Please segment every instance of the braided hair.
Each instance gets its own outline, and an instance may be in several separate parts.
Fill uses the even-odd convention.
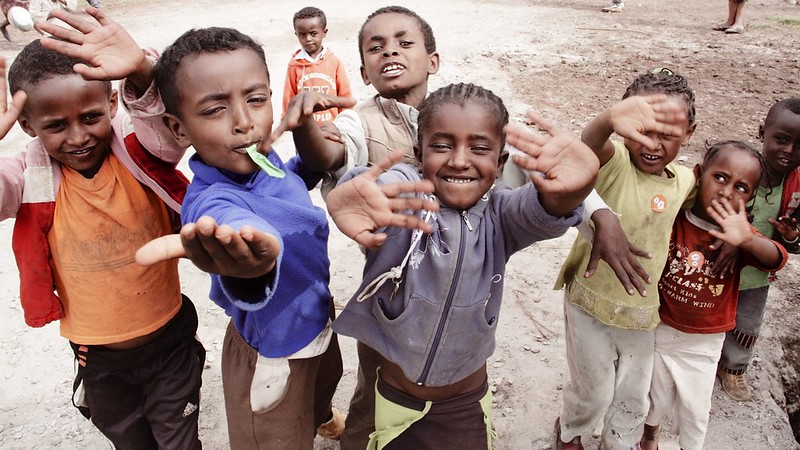
[[[469,83],[459,83],[445,86],[431,93],[422,103],[419,110],[418,125],[418,142],[421,142],[423,131],[429,127],[432,118],[443,104],[454,104],[463,106],[470,102],[479,103],[485,107],[495,119],[494,128],[501,137],[503,145],[505,143],[506,135],[502,128],[509,122],[509,114],[502,99],[486,88]]]

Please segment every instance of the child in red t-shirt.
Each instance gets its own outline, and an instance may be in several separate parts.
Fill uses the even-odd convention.
[[[680,446],[683,450],[702,449],[707,427],[716,370],[726,332],[735,327],[740,270],[748,264],[765,271],[778,271],[789,257],[783,246],[763,236],[748,222],[745,204],[755,195],[764,172],[764,158],[758,151],[740,141],[725,141],[710,146],[701,164],[694,168],[697,179],[698,196],[694,206],[677,217],[673,227],[667,262],[659,283],[661,324],[655,330],[655,359],[650,394],[651,404],[641,444],[644,450],[657,449],[659,425],[676,406]],[[714,266],[718,252],[708,250],[718,238],[739,249],[732,275],[716,274]]]

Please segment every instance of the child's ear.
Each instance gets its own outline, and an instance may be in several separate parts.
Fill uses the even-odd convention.
[[[764,125],[763,123],[759,125],[758,134],[759,140],[763,141],[765,133],[765,123]]]
[[[109,100],[110,116],[112,119],[116,116],[118,108],[119,100],[119,95],[117,89],[112,89],[109,95]]]
[[[360,72],[362,79],[362,80],[366,86],[369,86],[371,83],[367,75],[365,67],[362,64],[360,67]]]
[[[20,126],[26,134],[33,138],[37,137],[36,133],[29,121],[24,115],[19,115],[18,122]]]
[[[187,147],[192,144],[190,138],[186,133],[181,120],[176,116],[166,112],[163,117],[164,122],[173,137],[180,146]]]
[[[503,173],[504,167],[510,157],[510,153],[504,149],[502,149],[498,158],[498,165],[495,178],[499,178]]]
[[[700,183],[700,179],[702,175],[702,168],[701,164],[696,164],[693,171],[696,179],[696,184],[695,182],[696,187],[699,187]]]
[[[428,59],[429,57],[428,64],[428,74],[431,75],[435,74],[438,72],[440,65],[440,58],[438,52],[434,52],[428,55]]]
[[[681,143],[681,146],[685,146],[688,142],[693,134],[696,128],[696,123],[690,126],[687,130],[686,134],[683,139]]]
[[[420,165],[422,162],[422,158],[423,156],[421,148],[419,144],[415,144],[413,149],[415,157]]]

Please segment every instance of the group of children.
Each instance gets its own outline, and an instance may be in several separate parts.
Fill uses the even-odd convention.
[[[119,25],[94,8],[86,10],[96,21],[55,11],[73,30],[46,23],[38,26],[53,36],[27,45],[7,71],[12,101],[0,118],[0,134],[5,135],[16,120],[33,139],[25,151],[3,160],[0,182],[0,219],[15,217],[14,239],[26,322],[37,327],[57,319],[77,358],[74,402],[118,448],[199,448],[197,422],[204,349],[194,336],[198,318],[190,300],[181,295],[175,256],[185,256],[212,276],[210,298],[231,317],[223,345],[222,379],[231,448],[312,448],[316,433],[340,439],[342,449],[494,448],[486,361],[493,352],[501,308],[505,265],[513,253],[584,222],[593,224],[591,241],[578,236],[556,284],[563,287],[569,378],[556,428],[556,447],[576,449],[604,416],[602,448],[657,448],[659,423],[678,405],[682,449],[702,448],[716,369],[726,338],[751,345],[757,332],[738,323],[739,272],[746,264],[774,274],[796,248],[800,153],[800,99],[776,103],[764,122],[762,154],[736,140],[714,144],[694,171],[671,163],[695,128],[694,94],[684,78],[664,68],[638,76],[621,101],[592,120],[579,139],[532,113],[529,118],[544,134],[511,125],[504,102],[485,87],[454,83],[428,94],[427,80],[440,66],[432,29],[419,15],[403,7],[389,6],[370,14],[358,35],[362,79],[379,94],[354,106],[341,66],[321,40],[328,31],[324,13],[313,7],[297,12],[293,24],[302,49],[293,56],[287,73],[283,119],[274,132],[270,77],[262,47],[251,38],[231,28],[190,29],[159,55],[142,51]],[[340,316],[335,318],[329,284],[326,212],[313,204],[308,192],[321,181],[329,215],[340,230],[366,248],[363,280]],[[343,370],[336,332],[358,339],[358,380],[345,423],[330,403]],[[511,160],[528,174],[525,184],[513,187],[498,180],[509,157],[506,144],[520,150]],[[291,129],[298,155],[284,162],[270,146],[275,136]],[[190,184],[174,167],[190,144],[196,150],[189,163],[194,176]],[[117,112],[118,94],[109,81],[118,79],[126,112]],[[605,205],[583,204],[593,188]],[[648,295],[643,284],[658,279],[658,295]]]

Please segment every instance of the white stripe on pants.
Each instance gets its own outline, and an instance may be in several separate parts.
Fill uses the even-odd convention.
[[[648,396],[652,373],[654,349],[654,331],[630,330],[606,325],[571,303],[565,294],[565,318],[567,359],[571,380],[563,387],[563,405],[560,417],[562,440],[567,441],[578,435],[590,435],[605,411],[603,434],[601,438],[602,448],[607,450],[630,449],[635,447],[640,439],[649,405]]]
[[[647,425],[660,425],[675,406],[678,426],[680,447],[684,450],[702,449],[708,425],[711,400],[718,360],[725,337],[725,333],[704,334],[691,334],[682,332],[663,323],[655,330],[655,357],[650,395],[651,407],[646,421]]]

